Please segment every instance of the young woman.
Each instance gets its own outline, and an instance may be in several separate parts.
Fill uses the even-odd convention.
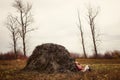
[[[84,67],[76,61],[75,63],[78,70],[83,72],[90,71],[91,71],[90,67],[87,65]]]

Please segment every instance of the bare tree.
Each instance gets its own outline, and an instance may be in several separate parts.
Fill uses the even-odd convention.
[[[18,32],[18,27],[17,23],[15,19],[12,15],[8,15],[7,20],[7,22],[5,23],[9,31],[10,31],[13,43],[14,52],[16,56],[17,59],[17,41],[19,37]]]
[[[84,36],[82,28],[81,19],[80,20],[79,10],[78,12],[78,17],[79,23],[78,27],[80,31],[81,35],[82,42],[82,46],[85,58],[87,58],[87,54],[86,53],[84,40]]]
[[[90,5],[88,9],[87,7],[88,13],[88,18],[91,32],[93,44],[94,46],[94,52],[97,58],[98,55],[97,46],[96,32],[95,20],[99,12],[98,7],[97,9],[93,9]]]
[[[32,6],[30,3],[26,3],[26,4],[21,1],[23,0],[15,0],[14,4],[13,2],[13,7],[17,10],[18,16],[15,18],[20,27],[19,28],[19,32],[22,40],[23,48],[23,52],[26,57],[26,37],[27,33],[33,31],[34,29],[30,27],[31,22],[32,24],[33,19],[31,14],[31,10]]]

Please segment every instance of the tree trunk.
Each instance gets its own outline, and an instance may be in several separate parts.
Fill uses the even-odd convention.
[[[26,48],[25,37],[23,37],[23,51],[25,57],[26,55]]]
[[[83,35],[81,33],[82,38],[81,36],[82,40],[82,45],[85,58],[87,58],[86,52],[85,48]]]
[[[26,30],[25,32],[26,29],[23,27],[25,26],[23,20],[23,13],[24,12],[20,11],[21,24],[22,30],[21,35],[22,33],[21,39],[22,37],[23,49],[23,53],[25,57],[26,55],[26,47],[25,36],[26,32],[25,34]]]
[[[16,60],[17,58],[17,48],[16,50],[17,45],[15,35],[14,31],[13,33],[13,43],[15,56]]]
[[[78,10],[78,13],[79,25],[80,23],[79,27],[81,34],[82,42],[82,46],[85,59],[86,57],[87,59],[87,56],[85,48],[84,38],[83,33],[81,22],[79,12]]]
[[[94,48],[94,51],[96,58],[98,55],[96,43],[95,34],[94,26],[94,23],[92,22],[91,26],[90,24],[92,36]]]
[[[98,56],[97,48],[96,44],[95,35],[93,33],[93,39],[94,49],[96,57]]]

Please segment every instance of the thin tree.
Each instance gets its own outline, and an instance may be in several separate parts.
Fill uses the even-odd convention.
[[[98,56],[97,45],[96,32],[95,20],[99,12],[98,7],[97,9],[93,9],[90,5],[88,9],[87,7],[88,13],[88,18],[91,32],[92,39],[94,47],[94,51],[96,58]]]
[[[15,18],[20,27],[19,28],[19,32],[22,40],[23,48],[23,52],[25,57],[26,55],[26,37],[27,33],[33,31],[34,29],[30,27],[31,22],[32,24],[33,18],[31,14],[32,5],[30,3],[26,3],[26,4],[21,1],[23,0],[15,0],[14,4],[13,2],[13,7],[17,10],[18,16]]]
[[[87,56],[85,48],[84,38],[84,34],[83,33],[81,21],[79,11],[78,12],[78,17],[79,23],[78,27],[80,31],[81,35],[82,42],[82,46],[85,58],[87,58]]]
[[[17,59],[17,42],[19,37],[18,32],[18,27],[17,23],[15,19],[12,15],[8,15],[7,20],[6,24],[5,22],[6,25],[8,30],[10,31],[12,39],[12,45],[13,43],[14,52]]]

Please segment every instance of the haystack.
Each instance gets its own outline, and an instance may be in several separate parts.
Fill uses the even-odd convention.
[[[60,45],[51,43],[45,43],[47,44],[43,44],[41,45],[36,47],[33,52],[31,56],[30,56],[24,69],[25,70],[33,71],[37,71],[43,73],[48,73],[63,72],[73,72],[77,71],[76,67],[74,63],[74,59],[70,56],[70,54],[66,48]]]

